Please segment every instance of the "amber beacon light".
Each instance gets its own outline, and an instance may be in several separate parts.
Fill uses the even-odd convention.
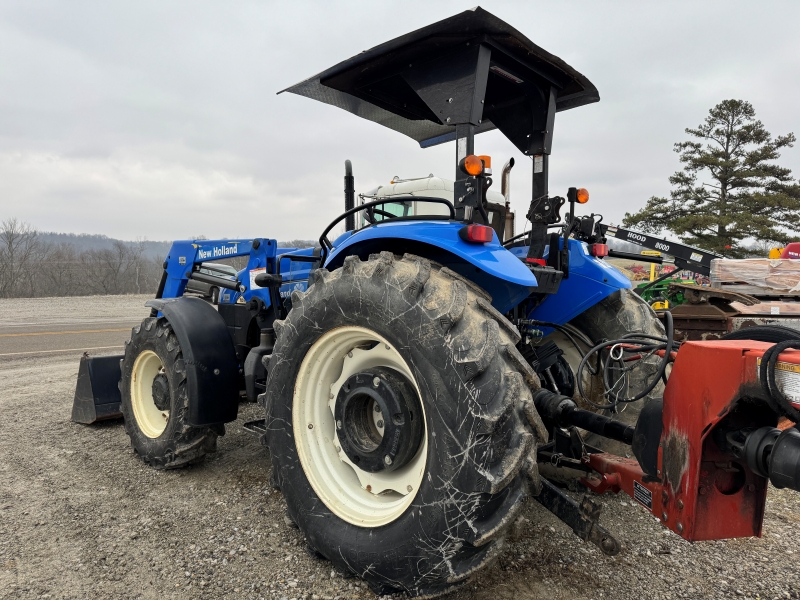
[[[475,176],[491,174],[491,157],[484,155],[479,156],[475,155],[468,155],[461,161],[461,169],[469,175]]]

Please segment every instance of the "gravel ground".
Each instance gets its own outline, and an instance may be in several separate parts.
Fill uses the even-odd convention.
[[[284,498],[268,486],[270,466],[264,450],[241,430],[242,422],[260,417],[258,406],[242,404],[239,421],[231,423],[216,452],[202,465],[180,471],[158,472],[147,468],[134,456],[120,421],[87,427],[71,423],[70,414],[78,363],[76,355],[34,355],[0,360],[0,598],[261,598],[290,599],[376,598],[361,582],[331,570],[330,564],[307,553],[302,534],[286,521]],[[605,496],[602,523],[622,540],[625,549],[615,558],[607,558],[592,546],[582,543],[558,520],[531,500],[499,560],[451,599],[544,598],[553,599],[648,598],[800,598],[800,582],[794,577],[800,544],[800,514],[797,497],[785,491],[770,490],[763,538],[689,544],[661,527],[655,519],[625,496]],[[119,297],[0,301],[0,323],[29,319],[78,320],[87,312],[105,318],[144,314],[142,297]]]

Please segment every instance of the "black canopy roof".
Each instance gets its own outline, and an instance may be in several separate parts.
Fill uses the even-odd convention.
[[[476,7],[365,51],[285,90],[335,106],[409,136],[425,147],[455,139],[455,124],[472,124],[477,134],[497,127],[526,154],[549,153],[547,129],[552,127],[553,101],[557,112],[599,101],[599,94],[591,82],[559,58],[538,47],[517,30],[480,7]]]

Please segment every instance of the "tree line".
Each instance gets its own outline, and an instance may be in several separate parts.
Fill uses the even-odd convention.
[[[143,242],[126,243],[115,239],[110,248],[98,249],[81,249],[70,243],[54,243],[43,240],[35,228],[15,218],[9,218],[0,223],[0,298],[129,294],[155,293],[161,276],[163,260],[146,256]]]
[[[42,297],[129,294],[155,294],[162,274],[163,256],[153,256],[152,247],[148,254],[146,241],[126,242],[111,239],[105,248],[82,248],[74,243],[49,241],[36,228],[15,218],[8,218],[0,223],[0,298]],[[307,247],[315,245],[311,240],[291,240],[278,243],[282,247]],[[247,256],[217,261],[232,265],[238,270],[247,267]],[[207,239],[200,235],[193,239]]]

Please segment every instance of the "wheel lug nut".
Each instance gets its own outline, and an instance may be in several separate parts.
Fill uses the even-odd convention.
[[[384,461],[387,465],[391,465],[393,461],[392,460],[390,456],[387,455],[384,457]]]
[[[311,423],[308,424],[308,429],[313,429],[313,424]]]
[[[413,489],[411,485],[408,485],[407,487],[407,491],[409,492],[413,491],[411,490]]]
[[[377,427],[379,428],[383,428],[384,426],[384,422],[382,420],[378,420],[377,423]]]
[[[342,429],[342,422],[341,420],[337,420],[336,423],[337,429]]]
[[[375,404],[375,408],[374,409],[376,413],[380,413],[381,411],[380,406],[377,404]]]
[[[372,489],[371,485],[367,485],[366,488],[367,491],[370,492],[372,491]]]
[[[376,377],[373,378],[373,386],[377,388],[380,384],[380,378],[376,376]]]

